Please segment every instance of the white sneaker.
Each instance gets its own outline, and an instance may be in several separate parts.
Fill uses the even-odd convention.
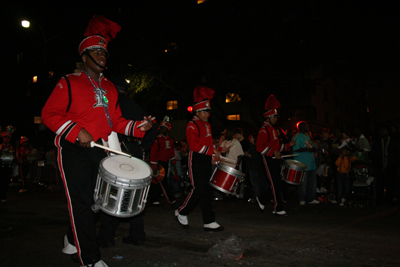
[[[205,224],[203,225],[203,229],[206,231],[223,231],[224,229],[224,227],[220,225],[216,222],[211,222],[213,223]]]
[[[317,200],[315,199],[312,201],[307,203],[310,204],[317,204],[321,203]]]
[[[300,201],[300,205],[305,205],[306,202],[304,201]]]
[[[283,211],[277,211],[279,212],[274,211],[272,212],[274,215],[285,216],[287,215],[286,211],[282,210]]]
[[[320,193],[327,193],[327,189],[325,187],[321,187],[320,189]]]
[[[178,211],[179,210],[175,210],[175,216],[177,220],[182,227],[188,227],[188,221],[187,216],[183,215],[180,215]]]
[[[256,197],[256,200],[258,205],[261,210],[264,210],[265,209],[265,205],[261,204],[258,197]]]
[[[64,237],[64,248],[62,250],[63,253],[66,254],[70,255],[73,254],[77,253],[77,251],[76,247],[69,243],[67,236],[66,234]]]

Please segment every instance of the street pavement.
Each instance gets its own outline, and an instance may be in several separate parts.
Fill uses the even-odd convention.
[[[173,211],[163,198],[160,206],[147,206],[144,213],[146,240],[142,246],[127,245],[120,240],[128,233],[129,224],[123,220],[116,233],[115,246],[101,249],[103,259],[110,267],[125,266],[249,266],[354,266],[366,267],[383,266],[400,266],[399,210],[397,205],[385,205],[372,208],[364,207],[341,207],[337,204],[327,203],[299,205],[295,192],[284,206],[288,213],[287,217],[272,216],[272,204],[267,206],[265,211],[261,212],[254,203],[247,201],[248,197],[242,200],[232,197],[222,201],[215,201],[214,206],[218,222],[225,227],[225,231],[213,233],[203,231],[200,207],[196,208],[188,217],[190,228],[182,229],[173,218]],[[69,220],[66,201],[62,190],[53,190],[43,186],[33,185],[26,193],[18,193],[18,187],[9,187],[8,201],[0,204],[0,266],[48,267],[79,266],[66,255],[61,252],[63,237],[69,225]]]

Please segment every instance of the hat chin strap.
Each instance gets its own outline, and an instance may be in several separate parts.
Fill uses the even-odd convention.
[[[106,69],[106,66],[102,66],[96,62],[93,58],[89,53],[85,51],[85,54],[92,60],[94,64],[98,66],[99,68]]]

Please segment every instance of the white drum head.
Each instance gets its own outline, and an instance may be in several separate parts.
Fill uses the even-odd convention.
[[[116,156],[111,156],[105,159],[102,164],[103,168],[107,171],[118,177],[126,179],[142,179],[147,178],[151,176],[151,170],[148,165],[148,164],[141,160],[136,158],[130,158],[125,156],[115,155]]]

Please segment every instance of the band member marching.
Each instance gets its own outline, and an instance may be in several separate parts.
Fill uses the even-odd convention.
[[[213,208],[213,189],[209,183],[212,173],[212,156],[215,155],[217,160],[220,156],[220,152],[213,145],[213,141],[211,127],[208,121],[211,112],[210,101],[214,95],[214,90],[204,86],[197,86],[194,91],[194,101],[196,104],[192,107],[195,114],[193,118],[188,124],[186,128],[186,136],[189,147],[188,163],[189,175],[192,188],[182,206],[175,211],[175,215],[178,222],[184,229],[189,226],[187,217],[194,208],[200,203],[203,221],[203,229],[206,231],[221,231],[225,229],[215,221],[215,214]]]
[[[162,191],[168,203],[173,207],[175,206],[176,200],[171,188],[170,187],[167,175],[168,175],[169,171],[169,162],[176,163],[175,156],[175,152],[174,139],[168,135],[168,132],[171,128],[171,124],[167,115],[160,124],[159,130],[160,134],[156,137],[150,151],[150,163],[153,170],[157,170],[159,164],[163,167],[165,172],[165,176],[160,183],[153,184],[150,189],[149,195],[149,199],[150,203],[157,205],[159,197]]]
[[[94,16],[85,34],[85,38],[79,46],[79,53],[84,65],[84,70],[78,73],[70,74],[60,80],[47,101],[42,111],[42,121],[51,130],[56,133],[55,144],[58,149],[58,164],[64,185],[70,216],[71,225],[64,239],[64,253],[74,255],[73,259],[77,260],[81,266],[90,266],[101,267],[108,266],[101,259],[101,255],[96,241],[95,214],[91,207],[94,202],[93,195],[100,161],[107,155],[104,150],[96,147],[90,148],[92,142],[107,141],[112,131],[131,136],[142,138],[147,130],[152,127],[151,116],[143,118],[149,122],[138,129],[137,127],[142,121],[127,120],[122,117],[120,108],[118,104],[118,92],[113,83],[103,76],[102,72],[105,68],[108,56],[107,43],[121,30],[119,25],[100,16]]]
[[[278,120],[277,108],[279,108],[280,104],[276,98],[272,94],[266,101],[265,109],[267,110],[263,115],[265,120],[259,131],[256,146],[257,151],[262,154],[262,157],[265,168],[271,187],[274,203],[274,207],[273,214],[281,216],[285,216],[287,212],[283,209],[282,188],[282,180],[280,172],[281,170],[281,151],[289,151],[291,146],[295,146],[295,139],[289,143],[281,145],[279,140],[277,131],[274,126]],[[258,204],[261,210],[264,210],[267,200],[266,193],[261,196],[256,198]]]

